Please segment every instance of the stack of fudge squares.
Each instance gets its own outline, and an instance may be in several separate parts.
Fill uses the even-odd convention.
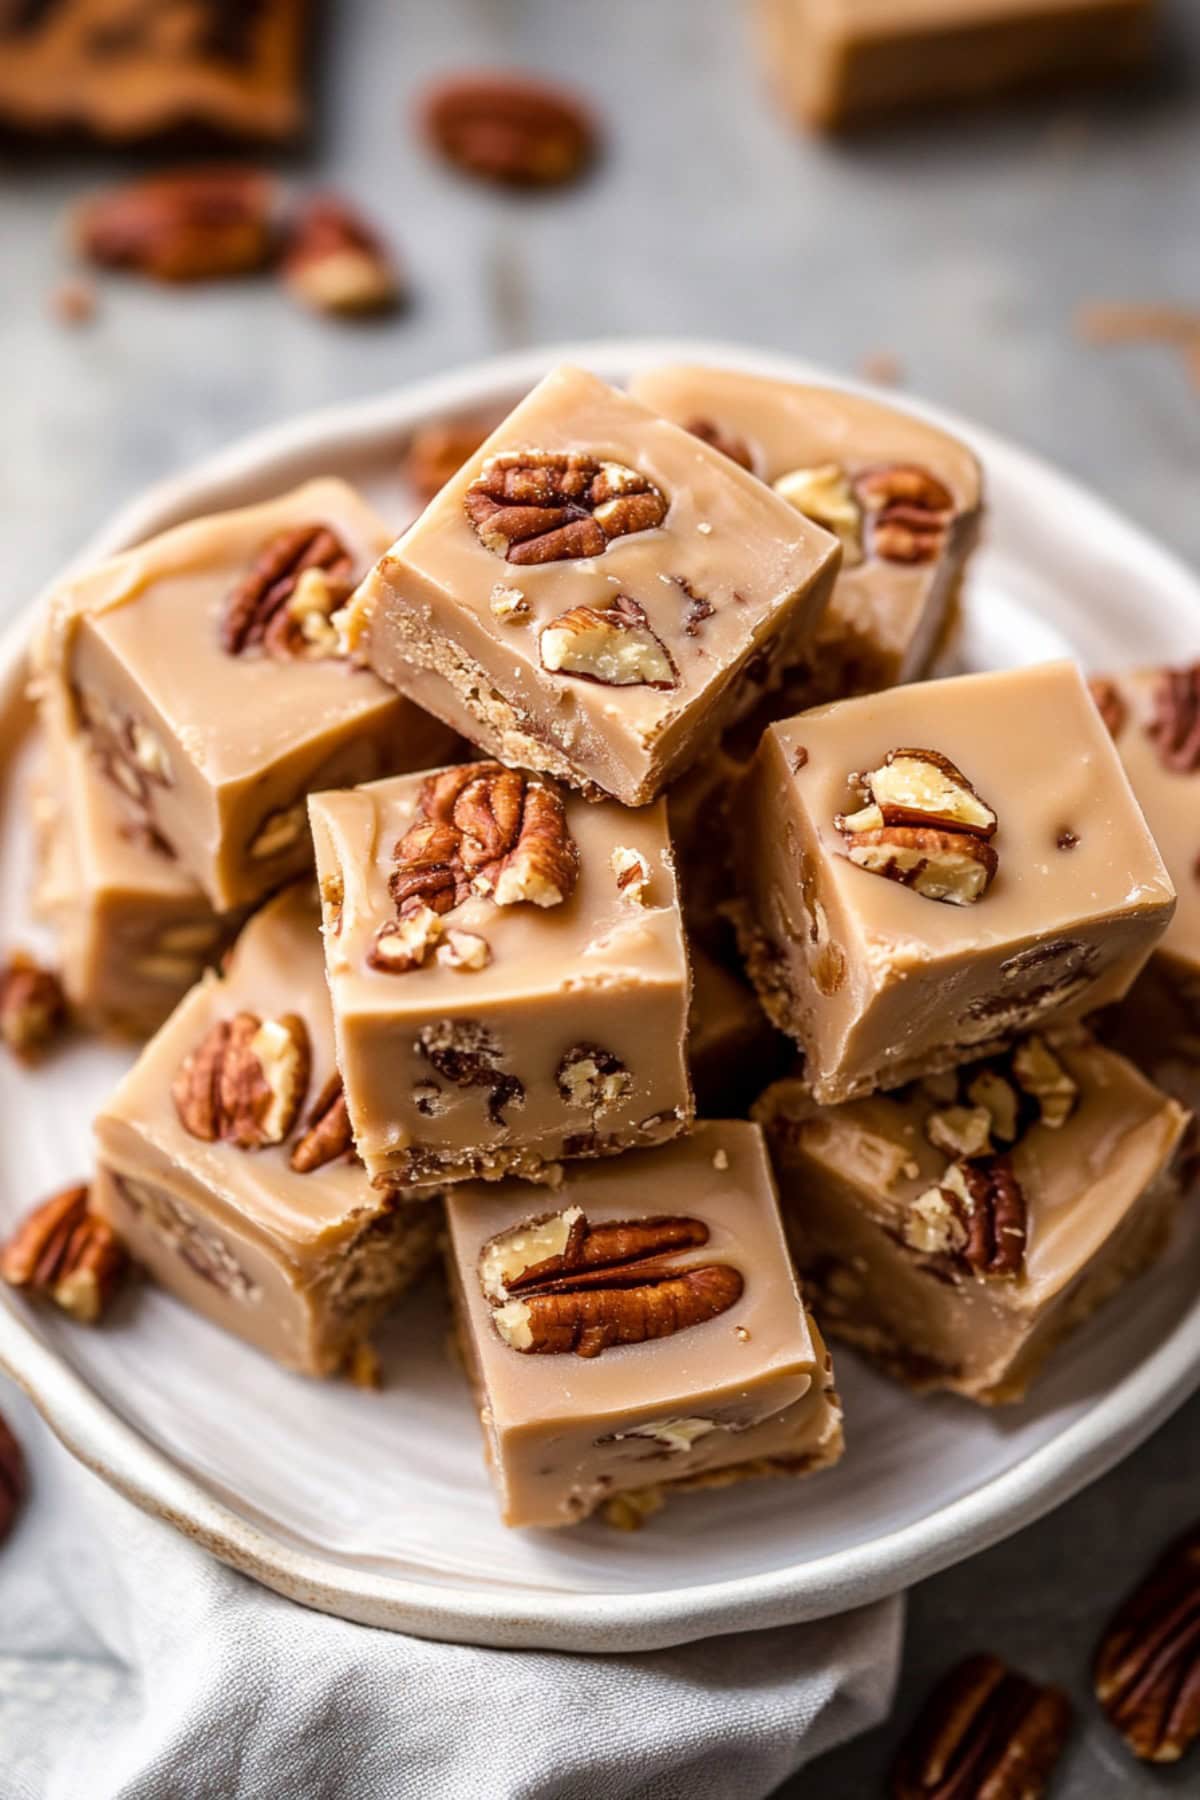
[[[577,369],[559,368],[516,407],[398,540],[344,482],[323,478],[275,500],[183,524],[70,582],[54,597],[36,660],[49,767],[40,806],[43,906],[58,922],[71,1001],[97,1024],[154,1036],[98,1118],[94,1205],[164,1288],[286,1365],[317,1376],[369,1366],[369,1333],[443,1246],[462,1353],[505,1523],[549,1527],[603,1512],[628,1524],[680,1489],[821,1469],[842,1454],[842,1414],[822,1331],[856,1345],[904,1382],[989,1402],[1018,1398],[1053,1343],[1162,1249],[1171,1221],[1186,1111],[1083,1023],[1122,999],[1154,951],[1200,966],[1197,916],[1174,926],[1175,888],[1129,783],[1167,837],[1178,830],[1178,775],[1154,748],[1185,737],[1175,769],[1200,765],[1196,691],[1167,719],[1155,679],[1092,693],[1072,664],[921,681],[947,635],[982,504],[975,460],[948,435],[879,401],[724,371],[674,367],[641,374],[626,394]]]

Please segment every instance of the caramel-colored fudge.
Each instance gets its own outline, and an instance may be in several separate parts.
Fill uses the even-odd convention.
[[[838,543],[720,453],[581,370],[567,367],[546,376],[445,486],[359,589],[349,613],[350,646],[381,676],[503,762],[556,776],[587,792],[638,805],[651,801],[803,654],[828,597],[839,554]]]
[[[92,1026],[147,1038],[219,955],[235,930],[239,915],[217,915],[193,880],[185,874],[165,844],[132,826],[114,789],[99,772],[82,737],[68,735],[46,709],[43,714],[46,760],[35,803],[38,867],[34,904],[57,931],[62,982],[75,1012]]]
[[[749,986],[694,942],[689,947],[693,979],[687,1055],[699,1114],[715,1118],[741,1116],[772,1077],[783,1072],[794,1055],[789,1041],[772,1028]]]
[[[737,807],[740,873],[746,909],[739,928],[750,972],[768,1013],[805,1050],[807,1079],[819,1101],[835,1103],[980,1054],[1036,1024],[1077,1018],[1123,996],[1169,923],[1175,903],[1173,886],[1080,673],[1066,662],[920,684],[813,709],[767,729]]]
[[[591,804],[540,779],[486,761],[312,797],[310,809],[325,916],[325,948],[342,1072],[356,1143],[371,1176],[381,1182],[432,1183],[475,1176],[552,1175],[558,1158],[604,1155],[668,1138],[688,1125],[693,1109],[685,1061],[689,976],[663,802],[632,813],[612,803]]]
[[[879,1094],[831,1109],[817,1106],[797,1079],[783,1080],[767,1091],[754,1112],[766,1131],[789,1234],[807,1292],[824,1329],[863,1350],[893,1375],[918,1389],[947,1388],[985,1404],[1020,1399],[1052,1347],[1163,1249],[1179,1193],[1172,1161],[1189,1115],[1122,1058],[1077,1033],[1068,1040],[1036,1035],[1019,1040],[1010,1054],[928,1078],[902,1094]]]
[[[631,1154],[611,1164],[573,1165],[552,1198],[517,1182],[457,1187],[447,1197],[449,1273],[464,1357],[480,1410],[485,1447],[506,1525],[554,1526],[574,1523],[603,1506],[611,1523],[634,1522],[674,1489],[726,1484],[746,1476],[808,1472],[836,1461],[842,1450],[841,1414],[829,1357],[796,1289],[760,1131],[747,1123],[707,1123],[663,1150]]]
[[[439,1208],[427,1201],[393,1203],[372,1187],[353,1153],[337,1074],[315,896],[304,882],[267,903],[242,932],[224,977],[209,976],[187,996],[140,1057],[95,1121],[98,1166],[92,1201],[155,1280],[197,1311],[294,1369],[317,1375],[334,1374],[354,1357],[382,1313],[429,1262],[440,1226]]]
[[[864,396],[720,369],[674,366],[650,371],[635,378],[630,391],[648,406],[713,443],[772,486],[790,504],[841,539],[844,560],[808,658],[786,672],[782,686],[794,709],[819,701],[911,681],[923,674],[947,629],[964,563],[977,535],[981,501],[981,469],[962,442],[894,406]]]
[[[45,705],[61,705],[124,800],[127,816],[161,835],[219,912],[247,905],[312,865],[304,798],[312,789],[435,764],[453,753],[449,736],[438,723],[342,655],[331,615],[388,539],[387,529],[349,485],[322,478],[271,502],[190,521],[63,584],[54,596],[39,652],[39,685]]]
[[[1196,1017],[1200,1018],[1200,707],[1200,663],[1187,667],[1139,670],[1092,680],[1093,692],[1115,740],[1123,765],[1176,888],[1179,903],[1156,952],[1172,985]]]
[[[1146,59],[1151,37],[1155,0],[758,0],[765,60],[771,80],[786,106],[807,125],[834,129],[856,125],[896,110],[982,100],[1023,86],[1124,76]]]

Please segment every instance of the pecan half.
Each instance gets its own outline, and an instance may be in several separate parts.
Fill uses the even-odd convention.
[[[495,416],[465,418],[422,427],[415,432],[401,460],[400,471],[404,480],[423,504],[429,502],[481,446],[499,421]]]
[[[1129,1595],[1107,1627],[1098,1647],[1093,1673],[1095,1693],[1108,1718],[1137,1758],[1161,1764],[1179,1760],[1200,1735],[1200,1526],[1193,1526],[1161,1556],[1140,1585]]]
[[[243,1150],[256,1150],[285,1141],[300,1114],[309,1082],[312,1055],[305,1021],[293,1013],[265,1021],[251,1012],[238,1012],[232,1019],[216,1021],[182,1062],[171,1089],[179,1120],[190,1134],[204,1141],[228,1141]]]
[[[996,875],[998,856],[988,843],[967,833],[896,827],[846,833],[846,855],[851,862],[869,872],[899,882],[931,900],[960,905],[972,904],[981,899]]]
[[[915,465],[895,464],[863,471],[854,482],[854,492],[868,519],[868,551],[883,560],[912,564],[931,563],[941,554],[956,509],[952,493],[930,471]]]
[[[680,1265],[671,1258],[708,1241],[708,1228],[700,1220],[664,1216],[591,1225],[581,1210],[573,1207],[562,1214],[517,1227],[485,1245],[480,1262],[480,1283],[493,1308],[493,1324],[504,1343],[523,1353],[594,1356],[615,1345],[641,1343],[689,1329],[728,1310],[740,1298],[744,1285],[740,1272],[726,1264]]]
[[[939,1682],[902,1745],[893,1768],[889,1789],[891,1800],[1042,1800],[1071,1730],[1071,1708],[1067,1697],[1056,1688],[1038,1685],[988,1653],[966,1658]]]
[[[490,457],[465,492],[464,508],[484,546],[513,564],[532,564],[600,556],[614,539],[659,526],[667,514],[667,500],[647,477],[620,463],[581,452],[550,452],[531,449],[503,453]]]
[[[267,176],[251,168],[231,167],[175,171],[129,183],[86,202],[75,215],[75,240],[81,255],[97,265],[132,270],[166,282],[188,282],[244,273],[262,268],[273,254],[273,185]]]
[[[263,643],[275,617],[291,599],[305,570],[321,569],[332,583],[348,582],[353,576],[353,563],[349,552],[332,528],[319,523],[309,523],[285,529],[263,547],[245,577],[234,588],[227,599],[221,626],[221,646],[234,656]]]
[[[321,1089],[305,1120],[303,1134],[297,1139],[289,1158],[291,1169],[303,1174],[313,1172],[332,1162],[354,1154],[354,1142],[341,1077],[335,1072]]]
[[[458,170],[480,179],[512,187],[547,187],[574,181],[596,154],[597,132],[590,113],[571,92],[539,82],[496,73],[451,77],[427,91],[422,108],[423,131],[435,149]]]
[[[693,417],[686,422],[683,428],[749,472],[753,472],[753,456],[745,440],[738,435],[728,431],[712,420],[704,417]]]
[[[1154,746],[1164,768],[1173,773],[1193,773],[1200,769],[1200,662],[1187,667],[1162,670],[1159,674],[1153,697],[1153,713],[1145,733]]]
[[[310,198],[291,223],[281,265],[284,282],[299,301],[320,313],[335,315],[377,313],[392,309],[402,296],[398,272],[380,237],[348,202],[336,195],[325,194]]]
[[[109,1224],[89,1209],[90,1190],[87,1184],[75,1184],[64,1189],[28,1213],[0,1252],[0,1279],[49,1300],[80,1322],[90,1324],[99,1320],[118,1287],[129,1261],[122,1246]]]
[[[418,1048],[438,1074],[453,1085],[463,1089],[479,1087],[488,1089],[487,1111],[490,1121],[498,1126],[506,1125],[505,1108],[524,1106],[525,1084],[516,1076],[501,1069],[499,1063],[503,1053],[499,1042],[492,1032],[479,1021],[470,1019],[441,1020],[422,1029],[418,1038]]]
[[[1006,1154],[950,1163],[937,1184],[913,1202],[903,1226],[904,1242],[919,1253],[950,1260],[980,1279],[1012,1279],[1023,1271],[1027,1234],[1027,1211],[1022,1190]]]
[[[1092,698],[1110,735],[1115,739],[1119,737],[1127,716],[1127,707],[1119,689],[1114,681],[1105,676],[1094,676],[1089,678],[1087,685]]]
[[[540,633],[539,648],[542,664],[549,671],[619,687],[641,685],[664,691],[678,686],[678,673],[668,650],[649,625],[643,607],[631,598],[620,593],[606,609],[578,606],[551,620]]]
[[[831,462],[787,471],[772,483],[775,492],[803,515],[838,537],[843,547],[843,567],[855,566],[863,561],[863,508],[855,494],[849,478],[841,465]]]
[[[2,1415],[0,1415],[0,1544],[8,1536],[14,1524],[25,1494],[26,1480],[24,1457],[19,1443]]]
[[[31,1062],[49,1047],[65,1028],[68,1015],[66,999],[59,977],[52,971],[41,966],[25,952],[14,952],[0,971],[0,1039],[12,1054],[22,1061]]]

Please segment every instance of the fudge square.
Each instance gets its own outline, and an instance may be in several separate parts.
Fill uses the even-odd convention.
[[[378,1317],[431,1260],[440,1228],[439,1208],[427,1201],[393,1203],[372,1187],[354,1153],[337,1075],[315,891],[304,881],[269,902],[244,928],[222,977],[211,976],[191,991],[144,1052],[95,1121],[98,1164],[92,1202],[154,1279],[189,1306],[294,1369],[326,1376],[354,1363]]]
[[[37,869],[34,905],[56,930],[63,985],[74,1010],[91,1025],[148,1038],[234,934],[239,914],[217,914],[165,845],[150,832],[132,825],[113,786],[102,777],[82,739],[65,731],[56,709],[41,709],[46,762],[34,804]]]
[[[718,452],[582,370],[563,366],[546,377],[494,432],[377,565],[350,605],[347,631],[352,650],[392,684],[503,762],[556,776],[592,795],[611,795],[633,806],[649,802],[802,654],[828,597],[839,554],[838,543]]]
[[[1089,685],[1112,734],[1126,772],[1179,895],[1176,911],[1155,953],[1168,980],[1194,1015],[1200,1014],[1200,706],[1200,663],[1182,667],[1134,670],[1110,677],[1094,677]]]
[[[820,707],[767,729],[736,807],[743,902],[739,931],[750,974],[772,1020],[800,1044],[815,1098],[830,1104],[966,1059],[1036,1023],[1076,1018],[1122,996],[1160,938],[1175,908],[1173,887],[1080,672],[1065,662],[925,683]]]
[[[1126,1059],[1093,1042],[1078,1028],[1062,1038],[1030,1034],[1005,1054],[928,1078],[901,1093],[878,1094],[830,1109],[817,1106],[795,1078],[769,1088],[754,1111],[766,1131],[790,1239],[816,1315],[831,1334],[864,1350],[894,1376],[919,1389],[947,1388],[985,1404],[1020,1399],[1052,1347],[1164,1248],[1179,1193],[1173,1158],[1190,1115],[1151,1084]]]
[[[155,829],[220,912],[252,902],[312,865],[304,802],[311,788],[368,779],[400,769],[431,766],[453,753],[443,727],[342,656],[330,616],[388,539],[387,529],[349,485],[321,478],[270,502],[190,521],[69,581],[54,594],[38,657],[41,692],[57,694],[103,769],[122,794],[130,818]]]
[[[913,680],[922,675],[948,630],[964,563],[977,537],[981,505],[981,473],[976,459],[962,442],[911,414],[867,396],[731,371],[684,365],[651,370],[633,380],[630,391],[647,405],[718,447],[769,484],[790,504],[841,539],[844,556],[832,596],[806,660],[787,672],[783,685],[798,706]]]
[[[310,809],[324,911],[325,950],[341,1067],[356,1144],[372,1179],[408,1185],[511,1173],[554,1178],[558,1158],[603,1155],[660,1141],[687,1127],[694,1112],[685,1057],[690,980],[663,801],[638,812],[565,794],[541,778],[481,762],[312,797]]]
[[[604,1506],[611,1523],[633,1524],[673,1489],[724,1484],[746,1476],[808,1472],[836,1461],[842,1450],[841,1412],[828,1355],[798,1292],[782,1231],[774,1188],[759,1129],[745,1122],[709,1122],[661,1150],[632,1153],[612,1163],[574,1164],[551,1201],[519,1182],[461,1185],[447,1194],[448,1268],[464,1359],[479,1407],[487,1455],[506,1525],[564,1526]]]

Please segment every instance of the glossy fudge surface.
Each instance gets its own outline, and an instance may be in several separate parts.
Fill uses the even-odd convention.
[[[1096,679],[1093,685],[1113,734],[1121,759],[1179,896],[1176,910],[1157,951],[1189,1000],[1193,1010],[1200,1016],[1200,736],[1195,723],[1200,705],[1200,664],[1174,669],[1146,669]]]
[[[853,126],[898,109],[980,100],[1023,86],[1120,76],[1144,61],[1151,43],[1154,0],[757,0],[768,77],[786,105],[807,124],[827,129]]]
[[[923,673],[947,628],[962,567],[977,534],[982,482],[976,458],[961,441],[897,407],[857,394],[718,369],[681,365],[649,371],[635,378],[630,390],[648,406],[727,449],[794,506],[842,538],[843,559],[832,597],[807,657],[787,674],[783,686],[798,706],[913,680]]]
[[[547,1526],[571,1523],[628,1491],[725,1482],[744,1474],[799,1473],[835,1461],[841,1450],[841,1422],[829,1359],[804,1307],[791,1269],[760,1132],[748,1123],[708,1123],[662,1150],[631,1154],[611,1163],[575,1164],[552,1197],[515,1182],[458,1187],[447,1198],[449,1269],[465,1356],[480,1408],[486,1450],[506,1524]],[[561,1292],[531,1296],[517,1272],[550,1254],[559,1258]],[[660,1253],[657,1289],[639,1280],[634,1254],[672,1243]],[[554,1330],[559,1349],[516,1348],[515,1343],[544,1344]],[[569,1273],[587,1265],[583,1282]]]
[[[98,1177],[93,1200],[154,1279],[195,1309],[290,1366],[312,1374],[334,1374],[362,1343],[381,1311],[430,1260],[439,1226],[438,1210],[427,1202],[389,1207],[352,1156],[348,1129],[338,1130],[338,1082],[315,896],[301,883],[267,904],[242,931],[225,976],[209,976],[187,996],[143,1053],[96,1120]],[[248,1013],[261,1023],[298,1018],[308,1041],[310,1067],[284,1139],[251,1149],[226,1137],[204,1138],[185,1124],[175,1093],[183,1068],[220,1025]]]
[[[1172,884],[1082,677],[1072,664],[1058,663],[925,683],[814,709],[767,730],[739,804],[739,867],[748,912],[741,931],[755,983],[771,1017],[801,1045],[815,1097],[830,1104],[959,1060],[1038,1022],[1076,1018],[1122,996],[1159,940],[1175,909]],[[989,843],[966,845],[973,859],[990,854],[995,875],[971,904],[953,904],[850,859],[867,856],[921,881],[934,875],[948,834],[958,868],[963,834],[929,830],[939,819],[847,835],[863,806],[863,777],[899,750],[947,758],[996,822]]]
[[[34,904],[56,929],[62,978],[73,1008],[92,1025],[144,1037],[152,1033],[233,935],[237,915],[218,915],[166,847],[132,826],[115,791],[97,769],[83,740],[63,730],[47,708],[44,718],[45,762],[35,804],[38,865]]]
[[[612,803],[592,804],[539,779],[483,762],[429,777],[413,775],[312,798],[311,814],[325,914],[325,949],[343,1074],[356,1141],[372,1178],[409,1183],[517,1173],[541,1177],[562,1156],[601,1155],[667,1138],[682,1129],[693,1113],[685,1059],[689,974],[663,802],[633,813]],[[432,811],[446,814],[450,842],[431,852],[457,863],[461,897],[438,913],[437,868],[428,891],[400,845],[424,845]],[[464,865],[504,812],[512,795],[518,809],[491,865],[462,880]],[[547,892],[535,883],[539,866],[560,884]],[[540,833],[527,828],[543,808]]]
[[[227,637],[232,600],[248,579],[296,534],[317,526],[334,535],[351,576],[369,567],[388,537],[387,529],[348,484],[323,478],[264,504],[193,520],[105,562],[56,591],[39,656],[42,695],[66,708],[72,730],[82,731],[133,819],[154,826],[219,911],[249,903],[312,864],[303,801],[311,788],[434,763],[450,752],[444,728],[337,653],[336,636],[327,618],[316,619],[320,634],[307,637],[300,617],[289,641],[272,650],[251,637],[235,650]],[[328,593],[345,594],[350,576]]]
[[[1012,1057],[949,1072],[898,1094],[879,1094],[835,1108],[818,1108],[795,1079],[775,1083],[754,1109],[767,1134],[791,1240],[817,1317],[830,1333],[862,1348],[894,1375],[917,1388],[945,1387],[984,1403],[1019,1399],[1052,1346],[1163,1248],[1178,1195],[1170,1165],[1188,1116],[1123,1058],[1079,1035],[1071,1042],[1042,1041],[1059,1067],[1034,1062],[1026,1080],[1043,1078],[1046,1104],[1019,1086]],[[999,1190],[980,1190],[967,1213],[940,1185],[983,1110],[991,1133],[981,1170],[1000,1155],[1019,1191],[1018,1205],[991,1214]],[[983,1249],[968,1260],[966,1226],[975,1222]],[[1009,1088],[1008,1114],[996,1106],[997,1078]],[[996,1274],[997,1256],[1011,1265],[1008,1274]]]
[[[380,562],[353,600],[349,630],[351,645],[381,676],[500,759],[636,805],[650,801],[710,744],[728,721],[749,710],[785,665],[802,655],[824,608],[838,557],[837,543],[719,453],[582,370],[564,367],[547,376],[499,427]],[[549,501],[569,478],[581,495],[555,508]]]

